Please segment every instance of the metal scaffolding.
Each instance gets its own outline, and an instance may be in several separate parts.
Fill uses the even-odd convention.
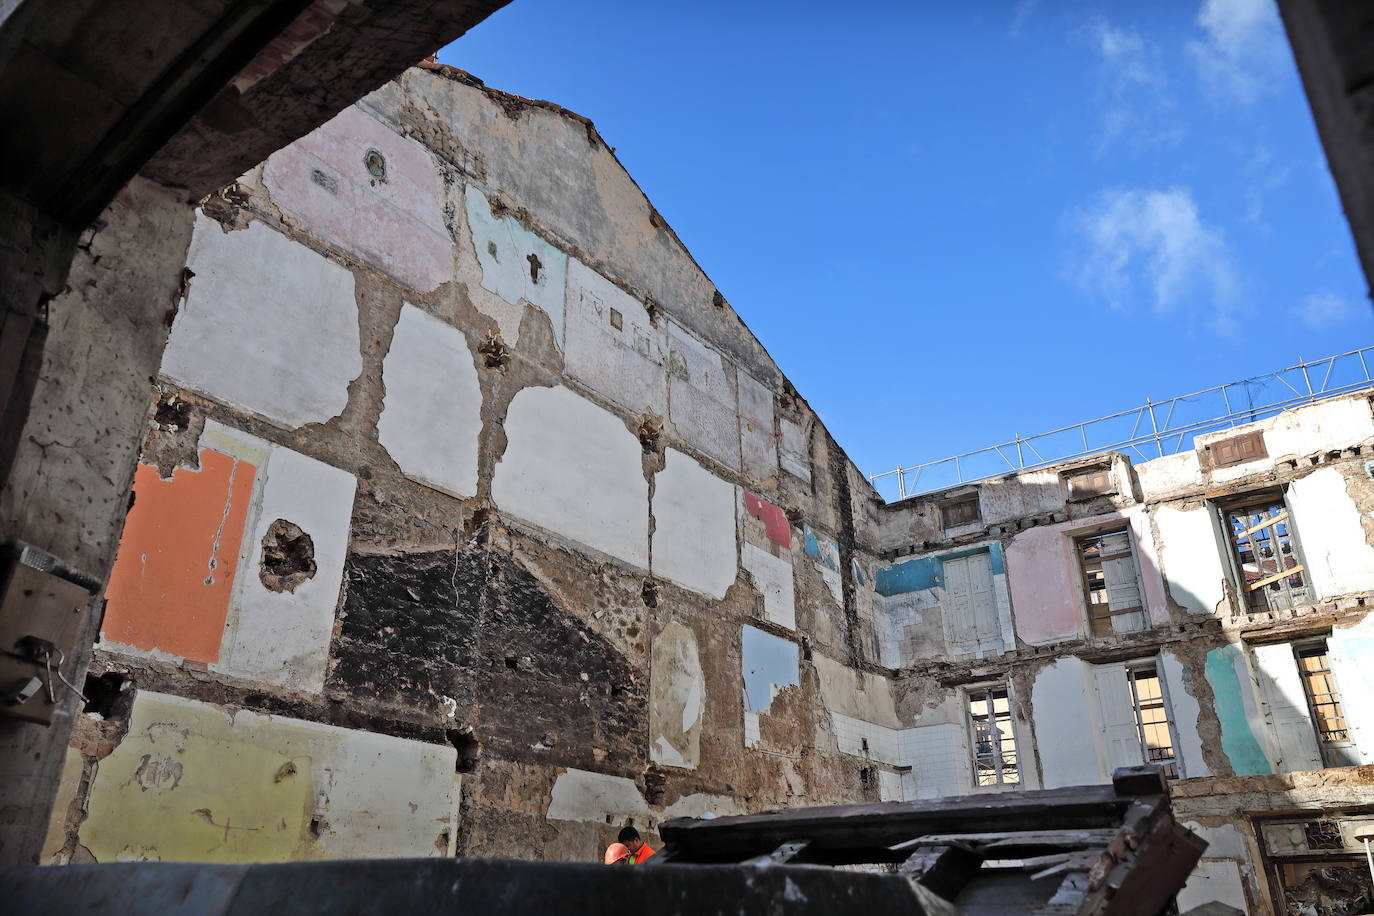
[[[898,499],[1110,451],[1134,452],[1143,461],[1182,451],[1185,441],[1191,449],[1195,436],[1264,419],[1291,408],[1373,387],[1367,354],[1374,355],[1374,345],[1314,361],[1299,361],[1297,365],[1157,402],[1148,399],[1142,406],[1027,437],[1016,435],[1013,440],[946,458],[870,475],[873,486],[890,488],[894,475]]]

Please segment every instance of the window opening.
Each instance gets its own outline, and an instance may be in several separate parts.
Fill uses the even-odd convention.
[[[1266,611],[1290,608],[1309,601],[1309,591],[1304,574],[1304,565],[1300,563],[1289,514],[1281,497],[1275,497],[1258,503],[1226,510],[1226,519],[1241,577],[1240,586],[1248,612]]]
[[[941,505],[940,510],[942,528],[951,529],[980,522],[981,518],[979,498],[976,492]]]
[[[1138,736],[1144,761],[1161,765],[1166,778],[1178,778],[1179,774],[1169,714],[1160,679],[1156,667],[1151,665],[1142,667],[1128,668],[1127,673],[1131,691]]]
[[[1304,836],[1310,850],[1340,850],[1344,848],[1344,843],[1338,823],[1328,820],[1304,822]]]
[[[992,686],[967,689],[969,719],[973,745],[973,769],[976,786],[1015,785],[1020,784],[1017,751],[1008,692],[1005,687]]]
[[[1092,468],[1076,472],[1066,476],[1069,501],[1084,501],[1098,497],[1112,494],[1116,491],[1109,468]]]
[[[1087,606],[1091,636],[1101,636],[1124,632],[1134,632],[1145,628],[1146,621],[1135,559],[1132,553],[1129,529],[1124,527],[1077,540],[1082,571],[1084,593]]]
[[[1330,767],[1358,765],[1357,755],[1349,731],[1330,665],[1326,641],[1294,646],[1295,654],[1313,725],[1316,731],[1324,766]]]

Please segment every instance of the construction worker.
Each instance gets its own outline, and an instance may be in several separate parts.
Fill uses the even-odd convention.
[[[618,839],[620,844],[624,844],[630,855],[629,864],[640,864],[655,854],[654,850],[643,841],[636,829],[632,826],[626,826],[619,832]]]

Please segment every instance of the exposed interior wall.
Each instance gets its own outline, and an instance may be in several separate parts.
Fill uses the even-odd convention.
[[[175,319],[155,392],[141,394],[149,419],[91,680],[106,692],[87,716],[48,848],[49,861],[450,854],[588,859],[630,818],[650,837],[661,817],[902,795],[890,674],[875,666],[882,642],[871,538],[876,497],[586,123],[559,109],[490,92],[453,70],[417,68],[263,164],[199,210],[185,259],[190,289]],[[428,757],[415,799],[377,784],[358,747]],[[327,812],[296,789],[328,779],[362,787]],[[272,821],[273,833],[205,847],[205,830]],[[206,763],[252,734],[253,753],[212,777]],[[438,824],[440,809],[452,813],[427,837],[405,818]],[[336,750],[314,749],[318,734],[338,737]],[[356,819],[383,818],[377,834]]]
[[[1345,397],[1204,438],[1196,451],[1138,465],[1115,453],[884,505],[583,118],[488,89],[455,70],[416,68],[245,175],[233,188],[163,226],[172,335],[155,384],[128,387],[146,432],[136,474],[107,495],[111,512],[129,512],[92,667],[94,700],[52,791],[60,801],[45,847],[48,861],[454,854],[589,859],[629,820],[651,837],[662,818],[831,802],[932,797],[1100,782],[1144,756],[1139,709],[1158,709],[1179,786],[1318,771],[1312,715],[1296,681],[1295,644],[1325,638],[1360,760],[1374,752],[1362,622],[1374,580],[1374,484],[1365,465],[1374,431],[1367,395]],[[1312,588],[1302,603],[1261,612],[1247,606],[1221,513],[1250,493],[1282,497]],[[1139,609],[1095,629],[1083,550],[1103,532],[1119,532]],[[1210,857],[1189,890],[1236,900],[1232,871],[1258,867],[1248,852]],[[1245,431],[1262,434],[1264,456],[1215,467],[1212,448]],[[1198,821],[1208,830],[1253,835],[1254,801]],[[369,753],[420,774],[413,786],[381,785]],[[203,837],[229,823],[284,827],[207,847]],[[211,778],[206,762],[228,752],[237,762]],[[352,786],[322,803],[319,785]]]
[[[81,236],[64,283],[46,303],[47,333],[27,415],[0,498],[0,541],[18,540],[30,543],[90,576],[102,578],[113,560],[128,503],[138,433],[150,411],[150,381],[156,374],[169,320],[181,303],[194,212],[172,192],[148,181],[134,180]],[[0,864],[35,862],[47,825],[42,815],[60,790],[59,768],[79,699],[64,691],[51,727],[0,719],[0,768],[5,786],[0,814]],[[97,602],[89,608],[62,669],[74,678],[86,667],[99,618]]]

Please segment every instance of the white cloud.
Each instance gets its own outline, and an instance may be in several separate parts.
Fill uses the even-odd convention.
[[[1136,147],[1174,144],[1182,137],[1182,131],[1172,116],[1174,105],[1167,91],[1168,81],[1158,49],[1132,30],[1115,26],[1100,18],[1089,22],[1086,36],[1100,59],[1105,78],[1102,82],[1105,112],[1098,142],[1098,153],[1102,154],[1116,141],[1123,140]]]
[[[1034,13],[1041,0],[1018,0],[1015,7],[1013,22],[1010,29],[1010,34],[1018,35]]]
[[[1291,175],[1292,169],[1291,165],[1280,166],[1275,164],[1272,156],[1266,148],[1259,148],[1243,169],[1246,187],[1245,192],[1245,219],[1268,233],[1269,228],[1265,221],[1263,212],[1266,197],[1283,186]]]
[[[1205,40],[1188,42],[1188,50],[1194,61],[1204,93],[1215,103],[1234,101],[1248,104],[1273,89],[1276,70],[1284,63],[1286,47],[1274,0],[1204,0],[1196,22],[1206,33]]]
[[[1347,321],[1357,315],[1357,308],[1352,302],[1339,295],[1329,291],[1319,291],[1305,297],[1293,310],[1294,314],[1310,329],[1319,331]]]
[[[1071,223],[1082,244],[1069,269],[1069,279],[1087,293],[1104,298],[1114,309],[1130,309],[1142,291],[1160,314],[1171,314],[1182,308],[1201,315],[1220,333],[1233,331],[1231,312],[1238,294],[1239,283],[1230,248],[1219,232],[1203,223],[1190,188],[1176,187],[1165,190],[1111,190],[1102,193],[1088,206],[1072,216]]]

